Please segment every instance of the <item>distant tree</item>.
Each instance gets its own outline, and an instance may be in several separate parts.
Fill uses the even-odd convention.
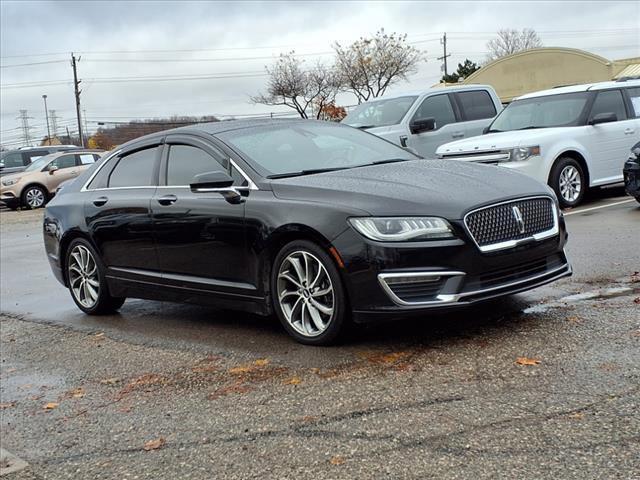
[[[324,120],[337,122],[341,120],[346,117],[347,113],[344,107],[340,106],[336,106],[334,102],[332,102],[325,105],[319,109],[319,119]]]
[[[461,78],[463,79],[467,78],[476,71],[481,68],[480,66],[468,59],[465,59],[464,63],[459,63],[456,72],[447,75],[443,75],[442,81],[448,83],[457,83]]]
[[[387,34],[382,28],[371,38],[361,38],[345,48],[337,42],[333,45],[336,55],[336,69],[345,90],[351,92],[356,96],[358,103],[383,95],[388,88],[416,72],[418,64],[425,59],[423,53],[406,42],[406,35],[400,35],[395,33]]]
[[[497,38],[491,40],[487,43],[488,55],[488,60],[492,60],[515,53],[544,46],[542,41],[534,29],[525,28],[521,31],[514,29],[502,29],[497,32]]]
[[[294,51],[287,54],[282,54],[274,65],[266,68],[269,78],[265,92],[250,98],[255,103],[270,105],[282,105],[292,108],[303,118],[307,118],[312,115],[318,118],[324,106],[333,102],[340,89],[340,85],[337,75],[333,69],[321,63],[317,63],[308,70],[304,70],[304,61],[297,58]]]

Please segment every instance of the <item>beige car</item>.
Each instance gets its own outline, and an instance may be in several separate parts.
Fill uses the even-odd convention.
[[[61,183],[76,177],[98,160],[104,152],[97,150],[73,150],[73,151],[53,153],[42,157],[30,164],[24,171],[2,177],[0,188],[0,203],[4,204],[9,208],[14,210],[21,206],[28,208],[42,208],[55,193],[57,188]]]

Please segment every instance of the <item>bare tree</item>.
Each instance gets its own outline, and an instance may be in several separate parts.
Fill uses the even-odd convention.
[[[521,31],[514,29],[502,29],[497,32],[498,37],[489,41],[486,45],[489,53],[487,57],[489,61],[515,53],[544,46],[542,41],[534,29],[525,28]]]
[[[308,118],[312,110],[316,118],[320,117],[323,106],[333,102],[340,88],[339,80],[334,70],[319,62],[308,70],[303,70],[303,61],[296,58],[294,52],[281,55],[277,62],[271,67],[265,67],[269,76],[266,92],[250,98],[253,102],[268,105],[283,105],[294,109],[303,118]]]
[[[416,72],[418,63],[424,59],[423,53],[406,42],[406,35],[400,35],[395,33],[386,34],[382,28],[371,38],[361,38],[347,47],[343,47],[339,43],[335,43],[333,47],[336,53],[336,68],[345,90],[352,92],[360,103],[384,94],[388,87],[402,80],[406,80],[408,76]]]

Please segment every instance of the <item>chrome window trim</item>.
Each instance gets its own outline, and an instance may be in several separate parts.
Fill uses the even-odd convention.
[[[463,300],[464,298],[518,286],[518,285],[535,281],[543,278],[549,282],[571,274],[572,270],[568,261],[561,266],[556,268],[534,276],[510,282],[497,286],[473,291],[454,294],[443,294],[436,296],[437,300],[433,300],[422,302],[407,302],[400,299],[391,291],[384,279],[385,278],[396,274],[378,274],[378,278],[380,283],[393,302],[401,306],[434,306],[456,304],[462,305],[470,303]],[[465,272],[421,272],[414,275],[447,276],[444,274],[460,274],[465,275]],[[397,274],[400,276],[410,276],[407,274]]]
[[[137,189],[190,188],[190,185],[177,185],[135,186],[113,187],[107,187],[91,189],[87,188],[91,182],[100,171],[113,158],[122,152],[122,150],[117,150],[108,157],[105,158],[103,162],[89,178],[80,190],[80,192],[93,191],[105,191],[114,190]],[[240,191],[247,191],[260,190],[257,186],[238,164],[233,159],[229,158],[230,163],[244,178],[248,182],[248,186],[229,187]],[[220,191],[220,189],[212,189],[206,191]],[[229,190],[229,188],[225,188],[224,190]]]
[[[534,196],[524,197],[497,203],[474,209],[465,214],[463,221],[467,233],[479,250],[484,253],[497,251],[512,248],[520,244],[529,242],[533,240],[538,241],[553,237],[559,233],[559,215],[555,200],[551,197],[546,195],[538,195]],[[512,240],[481,246],[477,242],[474,236],[471,232],[468,226],[467,221],[468,216],[476,212],[502,205],[520,202],[535,199],[545,199],[550,200],[553,212],[554,224],[551,229],[544,231],[522,239]]]

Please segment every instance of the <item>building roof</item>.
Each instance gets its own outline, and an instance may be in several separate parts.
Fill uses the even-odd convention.
[[[516,99],[522,99],[553,95],[598,90],[602,90],[612,88],[619,88],[623,86],[636,86],[640,87],[640,80],[630,80],[626,81],[611,81],[567,86],[544,90],[523,95]]]
[[[626,78],[636,78],[640,77],[640,63],[634,63],[636,64],[631,64],[627,66],[614,77],[615,79]]]

